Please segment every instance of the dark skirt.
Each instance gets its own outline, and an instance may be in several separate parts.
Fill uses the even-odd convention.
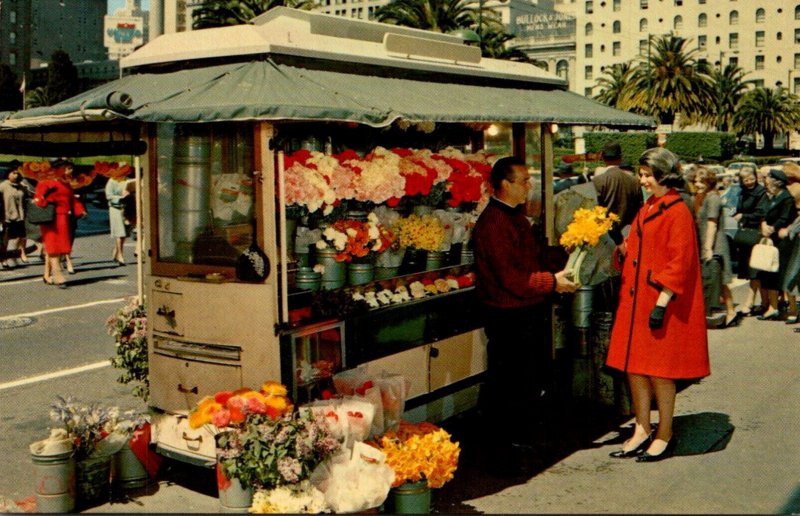
[[[743,245],[737,245],[737,277],[740,279],[745,279],[747,280],[758,279],[760,271],[749,268],[749,262],[753,246]]]

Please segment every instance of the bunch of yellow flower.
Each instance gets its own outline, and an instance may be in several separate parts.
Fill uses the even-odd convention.
[[[605,207],[600,206],[596,206],[592,211],[584,208],[580,208],[575,211],[572,222],[568,225],[567,230],[560,236],[560,244],[569,250],[587,245],[594,247],[598,244],[601,237],[609,231],[614,222],[618,221],[619,217],[613,213],[609,213]]]
[[[413,214],[408,217],[399,219],[393,228],[399,242],[400,248],[411,247],[431,251],[439,251],[442,245],[445,237],[445,229],[441,221],[436,217],[429,215],[420,216]]]
[[[460,453],[459,444],[452,442],[448,432],[429,423],[422,423],[416,426],[401,421],[400,428],[396,433],[391,431],[384,434],[377,443],[371,443],[382,450],[387,456],[386,463],[395,471],[395,480],[391,487],[396,487],[406,482],[415,482],[426,478],[429,487],[438,488],[453,478],[457,466]]]

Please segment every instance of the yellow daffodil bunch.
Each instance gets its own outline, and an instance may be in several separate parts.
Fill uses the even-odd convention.
[[[393,228],[398,240],[401,248],[410,247],[430,251],[439,251],[445,239],[445,228],[441,221],[436,217],[429,215],[420,216],[413,214],[408,217],[399,219]]]
[[[599,242],[601,237],[609,231],[612,226],[619,218],[616,214],[608,212],[607,208],[600,206],[595,206],[592,210],[580,208],[575,211],[572,222],[568,225],[567,230],[560,236],[560,244],[569,250],[588,245],[594,248]]]
[[[396,487],[406,482],[413,482],[426,479],[429,487],[434,488],[442,487],[446,482],[452,479],[457,468],[460,451],[459,443],[453,443],[448,432],[429,423],[423,423],[414,426],[401,421],[400,429],[396,432],[387,432],[373,445],[381,449],[387,456],[386,463],[395,471],[395,480],[391,487]]]

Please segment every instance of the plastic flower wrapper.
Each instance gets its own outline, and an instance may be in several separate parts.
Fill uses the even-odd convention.
[[[386,499],[395,477],[393,469],[386,464],[386,455],[378,449],[358,441],[354,446],[351,454],[348,450],[344,450],[327,463],[323,464],[315,470],[311,477],[311,481],[324,495],[327,506],[336,513],[353,513],[380,506]]]
[[[561,236],[559,241],[562,246],[571,253],[565,268],[573,270],[573,281],[580,286],[591,280],[586,270],[582,270],[583,263],[592,248],[596,248],[615,222],[619,220],[618,216],[601,206],[595,206],[592,210],[581,208],[575,210],[573,217],[566,230]],[[594,269],[594,263],[590,269]]]
[[[367,368],[363,366],[355,369],[346,370],[336,374],[333,377],[333,382],[337,393],[347,396],[355,396],[359,399],[370,403],[374,408],[374,413],[371,428],[370,435],[378,435],[384,432],[384,425],[383,404],[380,390],[368,374]]]
[[[319,229],[311,229],[305,226],[300,226],[296,228],[295,245],[295,253],[309,253],[309,247],[316,244],[322,237],[322,231]]]
[[[374,382],[380,389],[383,408],[384,430],[397,430],[399,426],[405,407],[405,402],[408,397],[411,387],[411,383],[404,375],[392,374],[384,372],[378,377],[374,378]]]
[[[354,443],[366,440],[369,436],[375,412],[374,405],[358,397],[347,396],[328,400],[317,400],[304,405],[300,410],[311,410],[316,416],[324,418],[333,434],[343,442],[345,447],[352,448]]]
[[[435,217],[440,221],[444,230],[444,234],[439,251],[449,251],[452,245],[458,241],[455,238],[455,230],[457,222],[461,218],[461,214],[444,210],[434,210],[432,214]]]

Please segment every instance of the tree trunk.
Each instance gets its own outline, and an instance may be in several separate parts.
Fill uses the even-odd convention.
[[[763,151],[770,151],[773,149],[775,133],[773,132],[766,133],[767,132],[763,133],[764,140],[764,144]]]

